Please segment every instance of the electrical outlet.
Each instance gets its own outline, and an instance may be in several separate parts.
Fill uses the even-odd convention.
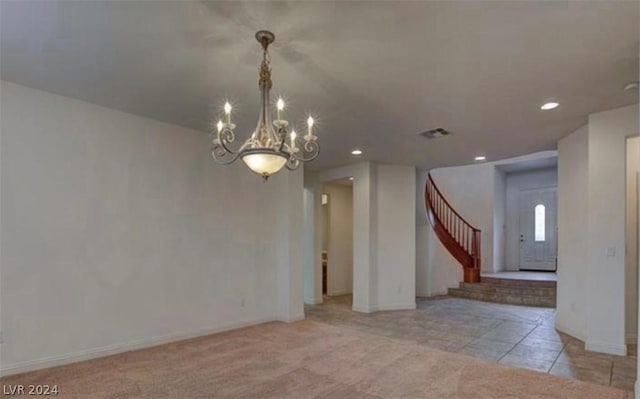
[[[614,246],[607,248],[607,257],[615,257],[616,255],[616,247]]]

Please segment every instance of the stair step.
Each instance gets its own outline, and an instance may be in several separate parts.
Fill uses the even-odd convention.
[[[555,296],[512,295],[503,293],[479,291],[456,288],[449,288],[448,292],[451,296],[469,299],[479,300],[488,302],[501,303],[515,305],[542,307],[556,307],[556,300]]]
[[[507,286],[500,284],[496,284],[483,282],[479,283],[467,283],[461,282],[459,288],[464,290],[482,292],[498,293],[508,295],[537,296],[556,297],[556,287],[539,287],[535,285],[533,286],[528,285],[526,286]]]
[[[530,280],[512,279],[489,277],[481,276],[481,282],[483,283],[494,284],[503,286],[514,287],[520,287],[524,286],[528,287],[545,288],[554,288],[558,285],[556,281],[539,280]]]

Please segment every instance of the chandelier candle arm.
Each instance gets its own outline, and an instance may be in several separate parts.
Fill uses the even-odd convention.
[[[289,134],[289,122],[284,119],[285,102],[280,97],[276,103],[276,120],[272,122],[269,109],[270,101],[270,91],[272,87],[270,58],[267,47],[276,39],[272,32],[265,31],[256,32],[256,38],[263,48],[263,57],[260,66],[258,83],[261,100],[260,112],[256,128],[246,141],[236,150],[231,149],[231,145],[235,140],[234,125],[231,121],[232,106],[227,100],[223,107],[225,123],[221,118],[216,125],[217,133],[212,141],[212,156],[216,162],[223,164],[230,164],[240,157],[252,171],[262,176],[265,180],[285,167],[290,170],[294,170],[303,162],[313,161],[319,154],[319,147],[312,129],[314,122],[312,117],[307,118],[307,133],[304,137],[305,143],[301,147],[296,143],[299,138],[293,128]]]

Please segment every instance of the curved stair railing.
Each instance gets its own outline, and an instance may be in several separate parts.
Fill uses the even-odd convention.
[[[480,281],[481,255],[481,230],[476,228],[469,223],[449,204],[436,185],[431,175],[429,173],[425,190],[425,200],[428,219],[436,234],[442,243],[452,255],[462,265],[464,274],[464,282],[471,283]]]

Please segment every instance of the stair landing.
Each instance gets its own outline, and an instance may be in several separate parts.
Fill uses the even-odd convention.
[[[501,272],[503,273],[483,274],[480,283],[467,283],[461,282],[458,288],[451,288],[447,291],[451,296],[484,301],[498,303],[539,307],[556,307],[556,274],[545,272]]]
[[[482,273],[481,275],[482,277],[491,278],[510,279],[523,280],[546,281],[557,281],[557,274],[554,272],[526,271],[504,271],[506,272],[488,273]]]

